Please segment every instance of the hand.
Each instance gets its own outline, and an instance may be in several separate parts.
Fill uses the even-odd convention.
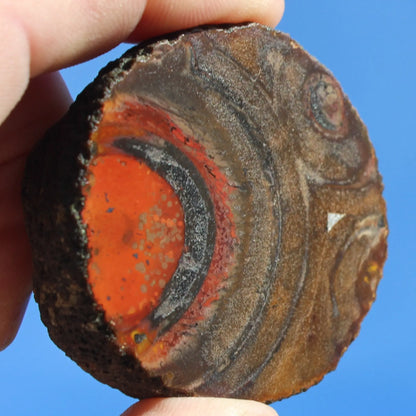
[[[31,290],[31,259],[30,248],[24,227],[20,193],[22,175],[27,154],[48,128],[64,114],[71,102],[71,98],[61,77],[56,71],[63,67],[84,61],[105,52],[124,40],[135,42],[151,36],[208,23],[236,23],[246,21],[255,21],[272,26],[277,24],[283,14],[284,0],[148,0],[122,0],[115,2],[104,0],[41,0],[34,2],[30,0],[2,0],[0,7],[0,81],[1,85],[0,106],[0,158],[0,350],[6,348],[13,340],[20,324]],[[273,412],[271,408],[250,402],[219,399],[208,403],[209,399],[154,399],[141,402],[129,409],[125,415],[152,414],[152,408],[161,414],[197,414],[198,409],[202,414],[256,414]],[[181,403],[188,400],[189,406]]]

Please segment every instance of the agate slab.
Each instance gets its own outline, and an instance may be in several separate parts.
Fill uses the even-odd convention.
[[[83,368],[99,380],[138,398],[178,395],[237,397],[269,402],[295,394],[320,381],[327,372],[334,369],[343,352],[359,332],[360,323],[373,302],[386,254],[387,225],[381,178],[367,130],[332,74],[286,35],[256,24],[200,28],[140,44],[101,71],[96,80],[79,96],[65,117],[49,131],[28,160],[23,196],[34,257],[34,291],[44,321],[54,342]]]

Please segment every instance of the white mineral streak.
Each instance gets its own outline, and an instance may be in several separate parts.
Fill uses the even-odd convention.
[[[333,227],[343,218],[344,218],[346,214],[342,213],[334,213],[328,212],[327,217],[327,232],[330,232]]]

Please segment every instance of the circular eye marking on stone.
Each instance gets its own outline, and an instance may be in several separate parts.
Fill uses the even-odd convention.
[[[340,87],[335,79],[329,75],[322,73],[314,73],[305,81],[305,99],[306,107],[309,117],[313,119],[314,124],[325,136],[338,139],[344,137],[348,129],[347,120],[345,114],[344,96]]]

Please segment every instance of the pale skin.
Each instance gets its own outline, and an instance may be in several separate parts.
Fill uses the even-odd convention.
[[[72,100],[64,83],[57,70],[87,60],[104,52],[124,41],[136,42],[157,35],[203,24],[254,21],[273,27],[280,21],[284,8],[284,0],[82,0],[2,0],[0,6],[0,81],[1,85],[0,104],[0,203],[0,350],[4,349],[13,341],[20,325],[32,287],[31,278],[31,253],[24,227],[20,193],[22,175],[27,154],[48,128],[65,113]],[[277,415],[270,407],[252,401],[206,398],[145,399],[126,411],[123,416],[182,416],[202,414],[206,416]]]

